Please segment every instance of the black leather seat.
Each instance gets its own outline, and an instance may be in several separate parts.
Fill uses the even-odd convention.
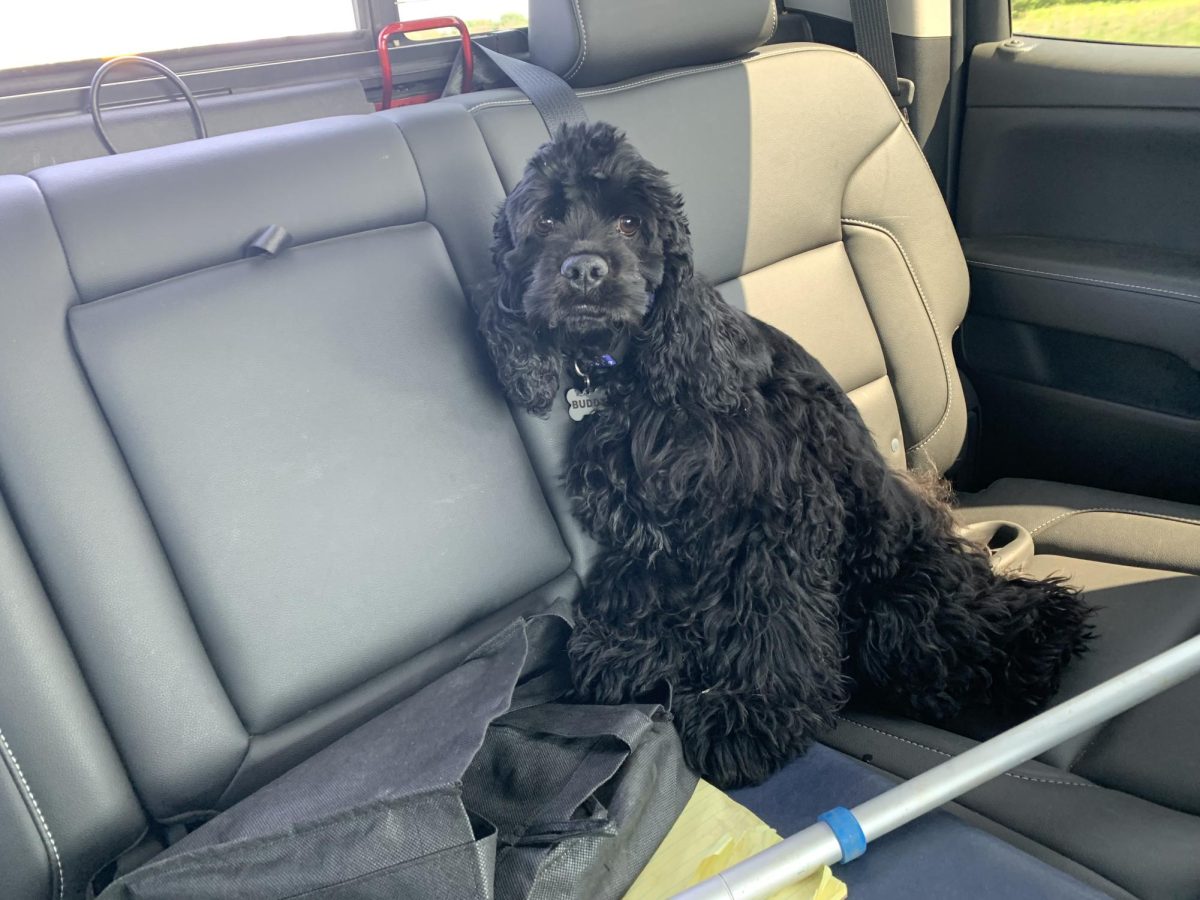
[[[419,178],[417,156],[392,122],[366,116],[332,119],[64,166],[0,180],[0,213],[10,234],[0,254],[7,285],[0,303],[6,347],[0,362],[0,454],[4,492],[30,559],[6,530],[4,615],[21,621],[0,639],[35,645],[4,653],[2,665],[23,670],[0,688],[0,722],[29,789],[15,799],[3,779],[4,836],[5,897],[79,896],[97,868],[137,840],[145,813],[158,823],[189,823],[221,809],[445,670],[514,615],[572,593],[579,580],[513,423],[474,340],[474,322],[435,220],[444,201]],[[503,195],[467,113],[434,110],[442,138],[476,150],[475,164],[457,168],[454,183],[480,205],[472,219],[486,244],[487,217]],[[243,257],[246,246],[269,224],[285,227],[295,243],[276,257]],[[30,688],[54,661],[56,676]],[[64,646],[70,642],[87,687]]]
[[[569,419],[511,416],[479,349],[465,292],[489,274],[490,217],[547,131],[525,97],[499,90],[371,116],[325,119],[0,177],[0,329],[0,488],[12,520],[0,513],[0,633],[0,748],[9,777],[0,779],[0,897],[81,897],[96,870],[135,843],[146,826],[197,821],[225,807],[442,672],[504,621],[576,591],[592,554],[557,484]],[[638,8],[645,36],[614,35],[635,0],[537,0],[530,11],[533,57],[576,81],[590,116],[621,125],[647,156],[668,170],[687,198],[699,265],[731,301],[795,334],[839,377],[894,464],[948,467],[961,447],[966,415],[948,341],[966,309],[967,275],[949,217],[917,147],[873,71],[856,56],[818,45],[779,45],[740,57],[772,33],[775,6],[766,0],[706,0],[687,17],[692,33],[674,34],[675,10]],[[1195,687],[1183,687],[965,801],[1017,842],[1097,883],[1145,897],[1194,895],[1200,834]],[[1075,691],[1197,630],[1196,551],[1139,530],[1200,516],[1173,506],[1171,516],[1122,523],[1111,558],[1071,544],[1041,544],[1033,565],[1071,570],[1110,602],[1100,647],[1068,685]],[[852,712],[829,741],[893,773],[913,772],[972,740],[945,730]],[[982,519],[1032,496],[1001,484],[970,502]],[[246,246],[270,225],[286,228],[293,245],[274,256],[245,257]],[[1054,526],[1082,517],[1064,493]],[[662,58],[690,68],[656,72]]]

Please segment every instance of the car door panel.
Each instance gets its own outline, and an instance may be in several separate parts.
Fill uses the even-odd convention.
[[[981,467],[986,478],[1010,475],[1051,478],[1195,502],[1200,494],[1200,284],[1200,48],[1165,48],[1021,38],[1025,49],[1013,52],[996,43],[977,46],[971,60],[957,214],[972,280],[972,305],[961,338],[962,361],[978,392],[982,416]]]

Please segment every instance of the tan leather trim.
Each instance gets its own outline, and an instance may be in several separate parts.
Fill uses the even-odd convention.
[[[847,392],[849,398],[854,403],[870,432],[878,450],[891,467],[900,470],[907,468],[902,429],[895,395],[889,377],[884,375],[873,381]]]
[[[943,337],[934,313],[909,256],[900,240],[891,230],[879,224],[858,219],[842,218],[843,225],[854,227],[870,228],[887,236],[893,243],[903,259],[926,315],[938,348],[945,380],[945,402],[943,411],[935,426],[922,438],[908,448],[910,453],[922,448],[932,440],[942,429],[950,418],[954,393],[953,388],[953,364],[949,357],[947,342]]]
[[[844,389],[848,391],[873,381],[886,373],[884,355],[843,244],[839,241],[788,258],[748,273],[737,280],[744,298],[746,311],[797,340],[825,366]]]
[[[1036,535],[1050,528],[1065,519],[1076,516],[1093,513],[1112,513],[1138,516],[1200,526],[1200,520],[1186,518],[1144,511],[1110,507],[1095,507],[1093,508],[1067,511],[1044,522],[1031,530],[1031,534]]]
[[[1200,574],[1200,507],[1073,485],[1025,479],[1002,479],[981,493],[961,495],[958,516],[963,521],[998,518],[1019,522],[1030,530],[1040,553],[1050,552],[1165,571]]]
[[[747,65],[744,70],[750,117],[748,145],[750,163],[747,229],[742,270],[749,271],[772,263],[805,249],[838,240],[846,185],[860,165],[897,127],[896,108],[887,95],[879,96],[878,78],[856,77],[860,61],[838,58],[822,61],[798,57],[787,63],[765,66]],[[807,110],[803,120],[795,117],[798,104]],[[835,147],[855,148],[848,152],[833,152]],[[855,116],[844,116],[847,107],[856,111]],[[823,215],[804,214],[807,209]]]

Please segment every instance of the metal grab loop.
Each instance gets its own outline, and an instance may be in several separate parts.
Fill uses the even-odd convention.
[[[183,98],[189,105],[196,128],[198,138],[204,139],[208,136],[202,112],[194,96],[178,74],[165,65],[155,60],[145,57],[133,55],[114,57],[102,64],[92,77],[89,92],[89,105],[91,117],[101,141],[110,154],[118,153],[103,125],[99,100],[99,91],[108,73],[118,65],[133,63],[143,64],[159,72],[178,88]]]

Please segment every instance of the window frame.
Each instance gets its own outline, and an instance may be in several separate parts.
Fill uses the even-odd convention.
[[[381,82],[375,40],[380,28],[397,19],[394,0],[353,0],[358,28],[352,32],[271,39],[175,49],[146,53],[181,74],[196,97],[353,78],[362,81],[369,97],[377,98]],[[99,58],[0,70],[0,125],[85,111],[90,80],[101,62]],[[396,83],[419,85],[429,81],[438,90],[457,51],[458,40],[410,41],[398,34],[399,48],[393,50],[393,77]],[[105,84],[105,107],[154,102],[175,94],[163,77],[131,67]],[[510,53],[523,51],[527,46],[523,29],[484,34],[484,43]]]
[[[376,40],[380,28],[396,20],[396,6],[393,0],[353,0],[358,29],[340,34],[277,38],[165,50],[147,54],[184,76],[189,89],[198,97],[354,78],[361,81],[369,99],[379,100],[380,76]],[[94,58],[0,71],[0,126],[57,115],[85,112],[91,78],[102,61]],[[392,49],[392,76],[397,84],[414,85],[414,92],[439,91],[457,52],[458,40],[410,41],[403,35],[396,35],[399,47]],[[160,101],[175,94],[162,76],[131,68],[104,85],[104,107]],[[503,53],[521,53],[529,47],[525,29],[496,31],[474,38]]]

